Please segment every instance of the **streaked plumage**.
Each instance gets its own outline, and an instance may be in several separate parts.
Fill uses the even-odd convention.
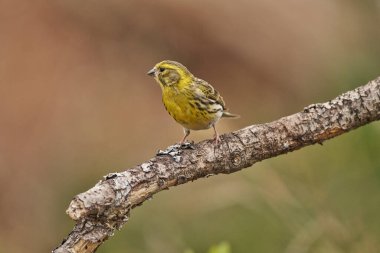
[[[238,117],[226,111],[225,103],[219,93],[207,82],[192,75],[185,66],[177,62],[167,60],[156,64],[154,68],[147,73],[152,76],[160,85],[162,92],[162,100],[165,107],[169,114],[179,123],[184,127],[185,135],[181,142],[182,144],[186,139],[186,137],[190,134],[190,130],[198,130],[207,129],[213,126],[215,133],[215,142],[219,142],[219,137],[215,127],[216,122],[222,117]]]

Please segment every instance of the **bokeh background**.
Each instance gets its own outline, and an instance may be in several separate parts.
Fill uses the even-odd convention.
[[[277,1],[257,0],[217,1],[166,0],[158,1],[134,0],[83,1],[69,0],[0,0],[0,253],[48,252],[58,245],[74,225],[64,212],[73,196],[90,188],[105,174],[126,169],[153,157],[156,151],[174,143],[182,137],[182,129],[167,114],[162,105],[159,86],[145,73],[157,62],[166,59],[176,60],[184,64],[196,75],[210,82],[221,92],[231,112],[243,115],[239,120],[224,120],[217,125],[221,133],[228,132],[251,124],[267,122],[299,111],[308,104],[326,101],[346,91],[366,83],[380,75],[380,0],[295,0]],[[299,253],[308,252],[380,252],[380,124],[374,123],[327,142],[263,162],[234,175],[221,175],[191,183],[160,193],[140,207],[133,210],[130,222],[97,252],[159,253],[205,252],[212,245],[227,241],[233,252]],[[212,130],[193,133],[190,137],[196,141],[212,137]]]

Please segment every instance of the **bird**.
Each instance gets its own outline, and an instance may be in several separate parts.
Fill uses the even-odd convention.
[[[156,64],[152,69],[147,72],[147,75],[152,76],[160,86],[162,91],[162,101],[166,110],[174,119],[178,123],[183,126],[184,132],[184,136],[179,144],[184,144],[191,130],[200,130],[214,128],[214,142],[216,145],[220,142],[220,138],[215,126],[218,121],[223,117],[230,118],[236,118],[240,116],[228,112],[222,97],[214,87],[207,82],[194,76],[185,66],[178,62],[170,60],[165,60]]]

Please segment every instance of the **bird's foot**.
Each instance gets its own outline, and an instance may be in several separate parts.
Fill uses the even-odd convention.
[[[184,140],[180,142],[179,145],[181,149],[195,149],[194,145],[194,141],[190,141]]]
[[[175,162],[180,162],[182,159],[181,154],[182,154],[184,149],[195,149],[194,144],[194,142],[185,142],[183,143],[178,143],[170,146],[164,150],[158,150],[157,154],[155,155],[159,156],[168,155],[172,157]]]
[[[220,142],[221,140],[219,134],[215,134],[214,137],[213,141],[215,146],[217,146]]]

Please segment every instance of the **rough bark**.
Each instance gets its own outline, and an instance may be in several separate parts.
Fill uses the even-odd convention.
[[[349,131],[373,121],[380,119],[380,77],[365,85],[341,95],[336,98],[325,103],[313,104],[305,108],[300,112],[269,123],[250,126],[221,136],[221,143],[216,147],[212,141],[208,140],[192,145],[181,147],[174,145],[142,164],[119,173],[112,173],[106,176],[91,189],[74,197],[66,212],[76,223],[74,229],[53,253],[74,253],[93,252],[118,229],[128,221],[130,210],[139,205],[156,193],[164,189],[220,173],[229,174],[250,166],[259,161],[290,152],[312,144],[319,143]]]

